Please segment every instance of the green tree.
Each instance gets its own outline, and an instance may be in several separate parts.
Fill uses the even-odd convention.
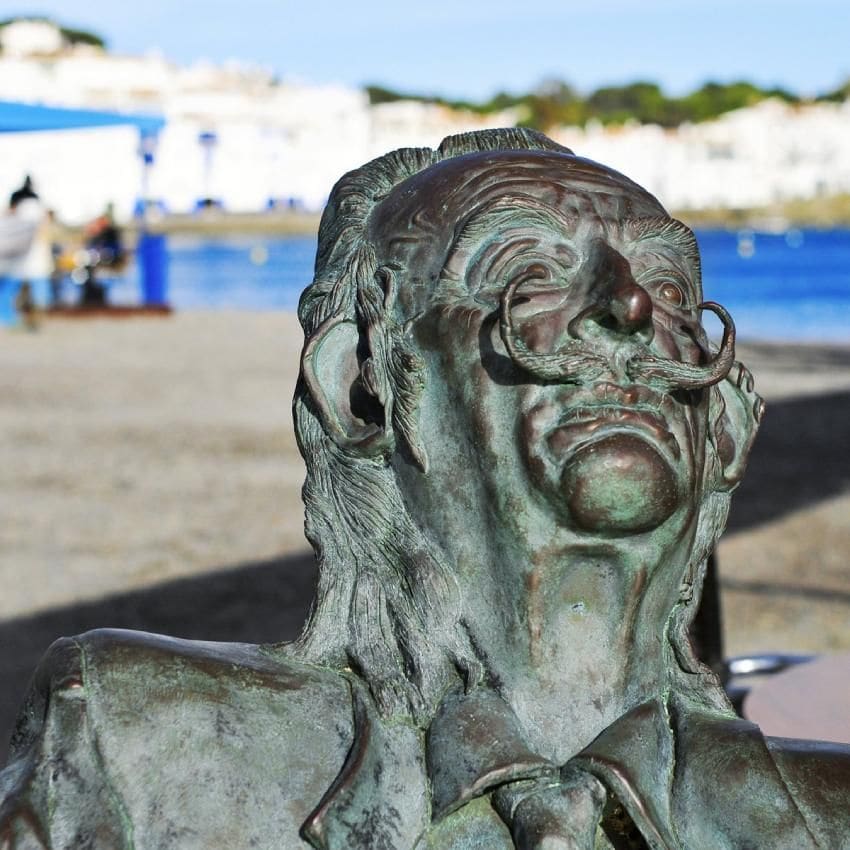
[[[850,97],[850,78],[840,86],[834,90],[823,94],[818,97],[817,100],[823,102],[842,102]]]

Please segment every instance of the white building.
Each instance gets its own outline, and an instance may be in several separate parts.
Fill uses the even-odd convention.
[[[6,56],[33,56],[40,55],[44,56],[58,53],[66,46],[61,31],[54,25],[42,20],[18,20],[0,28],[0,50]]]
[[[766,100],[752,107],[727,113],[713,121],[684,125],[672,131],[653,126],[566,128],[555,134],[559,140],[579,153],[621,170],[656,194],[668,207],[683,209],[736,208],[759,206],[792,199],[802,199],[850,192],[850,102],[792,106],[778,100]]]
[[[275,81],[268,69],[240,65],[176,67],[158,54],[141,57],[114,56],[88,46],[67,47],[54,26],[38,22],[22,22],[0,29],[0,99],[74,107],[163,114],[167,122],[156,147],[154,163],[147,173],[147,192],[174,212],[191,211],[202,198],[214,199],[231,211],[259,211],[274,203],[296,203],[312,210],[321,207],[334,181],[345,171],[396,147],[438,144],[442,137],[465,130],[514,124],[518,115],[511,111],[484,117],[431,104],[401,102],[370,106],[365,92],[347,88]],[[850,192],[850,103],[794,107],[767,100],[757,106],[727,114],[714,121],[667,130],[654,126],[563,128],[552,135],[581,154],[618,168],[644,185],[671,208],[748,207],[787,199]],[[0,135],[0,197],[8,195],[29,172],[46,203],[66,222],[81,222],[96,216],[111,201],[121,219],[129,218],[143,187],[138,133],[129,127]]]
[[[148,174],[148,193],[174,212],[191,211],[202,198],[215,199],[230,211],[259,211],[274,203],[292,202],[309,209],[320,209],[339,174],[395,146],[432,144],[448,134],[475,127],[498,126],[515,122],[513,112],[485,118],[426,104],[402,103],[370,108],[365,92],[344,87],[275,82],[267,70],[256,68],[202,64],[180,69],[158,56],[120,58],[91,48],[75,48],[50,57],[0,56],[0,99],[74,107],[163,114],[167,123],[156,144],[154,163]],[[130,217],[143,182],[138,138],[130,127],[0,135],[0,193],[9,193],[28,172],[45,201],[64,221],[79,222],[97,215],[111,201],[121,219]]]

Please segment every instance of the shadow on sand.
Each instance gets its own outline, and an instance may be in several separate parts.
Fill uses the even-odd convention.
[[[850,490],[850,391],[793,399],[769,404],[742,483],[735,495],[727,529],[729,533],[745,530],[815,504]]]
[[[44,652],[56,638],[103,627],[135,629],[191,639],[260,643],[295,639],[300,632],[315,590],[316,570],[312,552],[235,567],[158,585],[143,590],[109,597],[93,602],[66,607],[0,623],[0,765],[4,764],[14,719],[33,669]]]
[[[311,553],[247,564],[88,603],[0,623],[0,764],[4,763],[7,744],[15,714],[34,666],[53,639],[99,627],[133,628],[183,637],[227,641],[268,642],[293,639],[298,635],[315,589],[316,571]],[[850,490],[850,392],[784,401],[770,406],[744,482],[735,496],[729,531],[742,531]],[[783,592],[782,588],[764,586],[764,596]],[[800,589],[788,588],[784,592],[795,593]]]

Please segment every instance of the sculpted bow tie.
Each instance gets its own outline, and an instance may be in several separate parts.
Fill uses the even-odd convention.
[[[480,689],[469,694],[455,693],[445,698],[428,732],[426,749],[434,818],[439,820],[472,800],[489,792],[492,805],[510,831],[516,850],[602,850],[613,847],[638,850],[647,846],[631,820],[618,806],[606,805],[612,799],[602,782],[575,761],[562,768],[533,753],[524,742],[516,717],[507,704],[493,691]],[[615,846],[608,841],[606,834],[615,838]],[[605,834],[599,827],[604,817]]]

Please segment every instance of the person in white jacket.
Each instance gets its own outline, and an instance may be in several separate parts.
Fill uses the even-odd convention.
[[[31,178],[27,175],[21,187],[12,193],[7,213],[0,218],[0,275],[9,281],[9,296],[13,301],[22,284],[28,283],[32,289],[41,287],[51,274],[53,264],[47,230],[47,217],[44,207],[35,190]]]

